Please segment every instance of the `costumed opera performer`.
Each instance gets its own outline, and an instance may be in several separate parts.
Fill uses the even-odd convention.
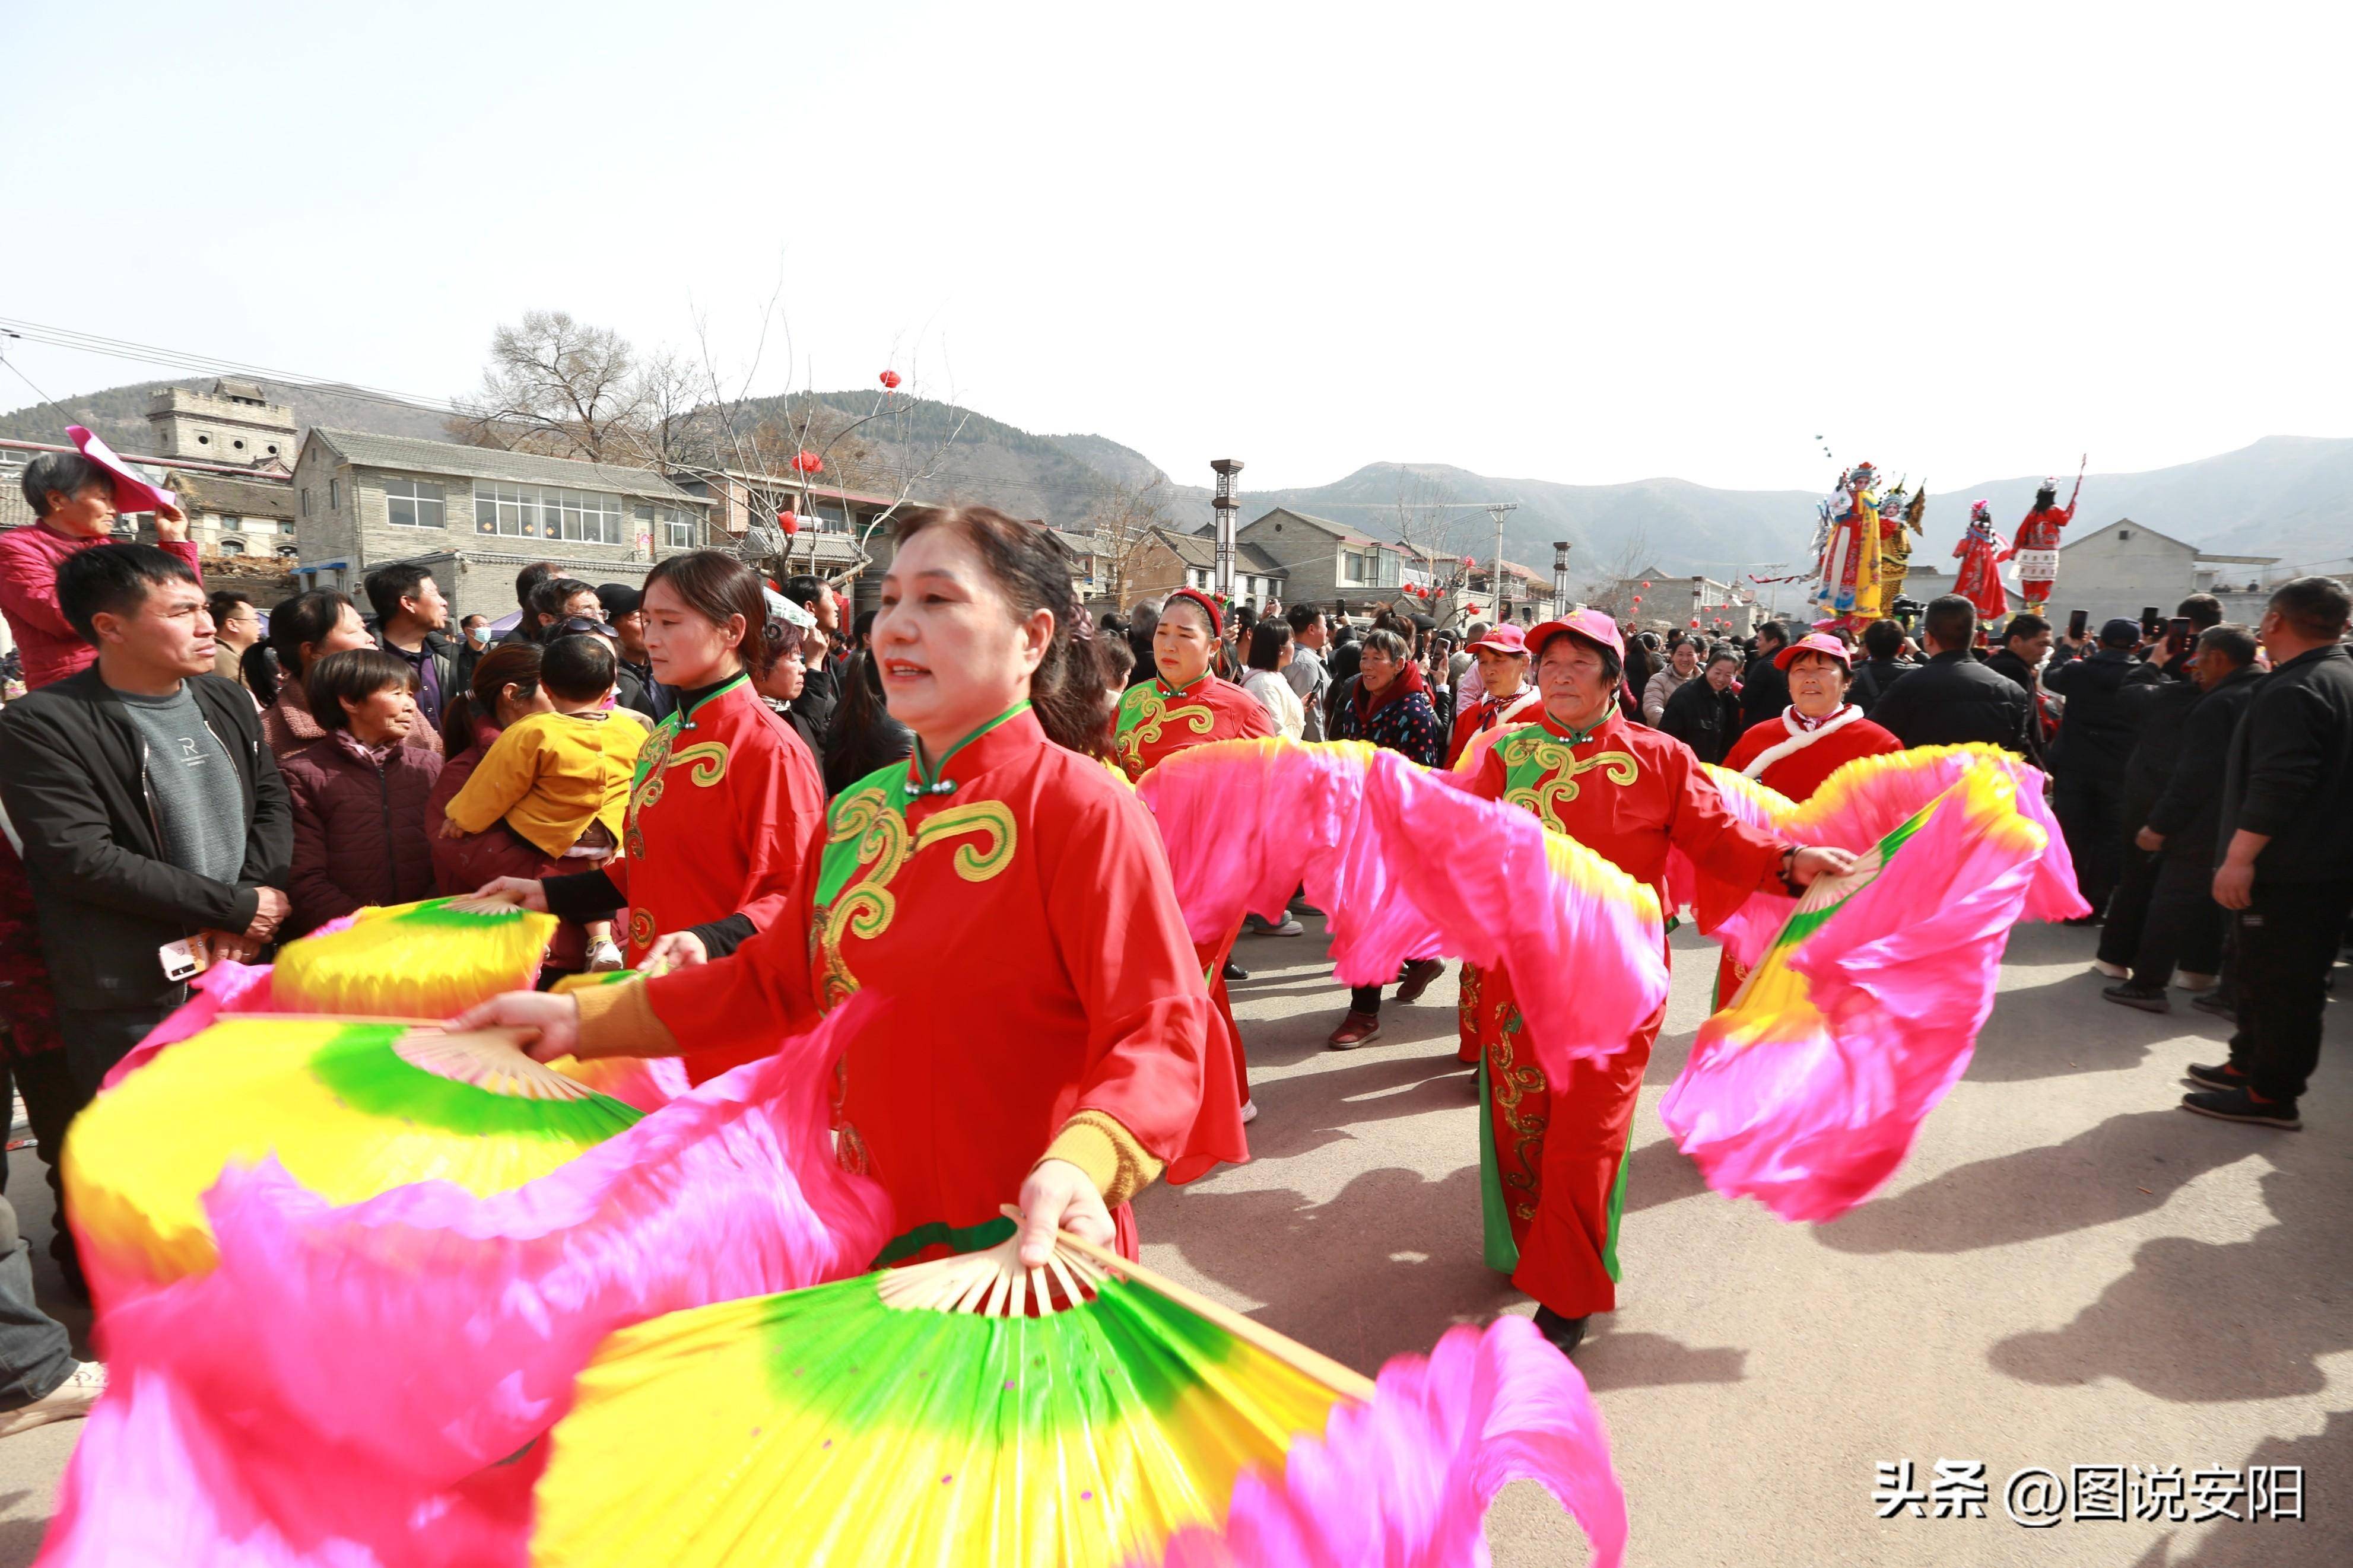
[[[1223,679],[1211,669],[1224,630],[1223,618],[1215,600],[1190,587],[1174,593],[1163,603],[1152,638],[1154,678],[1125,689],[1118,708],[1114,741],[1116,761],[1133,781],[1175,752],[1213,742],[1272,736],[1277,731],[1267,709],[1242,687]],[[1252,1120],[1257,1111],[1249,1093],[1246,1055],[1232,1015],[1225,974],[1226,963],[1240,931],[1240,924],[1219,940],[1193,944],[1212,999],[1210,1026],[1215,1043],[1229,1054],[1243,1122]]]
[[[718,551],[699,551],[666,558],[648,574],[642,605],[647,650],[657,679],[677,696],[677,710],[656,728],[638,753],[626,807],[619,851],[596,870],[536,880],[502,877],[480,891],[585,923],[624,911],[625,961],[635,968],[694,963],[712,951],[724,952],[780,921],[797,942],[803,931],[794,902],[825,816],[823,780],[807,746],[763,700],[754,682],[766,675],[776,647],[762,635],[768,617],[760,578],[751,567]],[[699,1082],[771,1049],[776,1033],[723,1047],[721,1037],[682,1032],[665,1056],[683,1049],[690,1077]]]
[[[1785,844],[1736,820],[1686,745],[1624,717],[1616,700],[1624,654],[1618,628],[1600,612],[1582,611],[1528,631],[1544,704],[1533,721],[1504,731],[1468,779],[1473,794],[1524,807],[1658,892],[1663,908],[1669,845],[1681,848],[1704,874],[1701,926],[1711,929],[1754,889],[1795,892],[1823,874],[1844,874],[1854,863],[1844,850]],[[1482,1182],[1489,1265],[1512,1268],[1514,1284],[1538,1300],[1537,1327],[1566,1353],[1582,1339],[1589,1314],[1615,1309],[1625,1154],[1641,1082],[1665,1008],[1652,1015],[1611,1058],[1578,1063],[1566,1081],[1549,1081],[1528,1048],[1506,974],[1483,975],[1478,1026],[1482,1046],[1493,1180]]]
[[[1797,802],[1810,797],[1837,769],[1858,758],[1903,751],[1902,742],[1845,700],[1852,677],[1851,649],[1838,637],[1816,632],[1781,651],[1774,662],[1788,677],[1792,704],[1778,719],[1747,729],[1734,745],[1722,764]],[[1726,1005],[1747,972],[1726,952],[1721,962],[1715,1004]]]
[[[879,999],[848,1039],[833,1086],[838,1159],[881,1183],[895,1204],[896,1233],[876,1261],[892,1263],[987,1247],[1013,1233],[998,1206],[1015,1200],[1025,1214],[1022,1261],[1042,1266],[1057,1226],[1136,1255],[1130,1196],[1161,1173],[1181,1181],[1245,1154],[1237,1099],[1223,1053],[1208,1047],[1208,995],[1175,897],[1159,834],[1145,806],[1098,755],[1111,699],[1092,623],[1072,597],[1065,557],[1043,527],[981,508],[922,509],[902,517],[871,640],[892,712],[915,732],[915,752],[854,784],[833,802],[818,853],[807,858],[794,910],[723,959],[565,995],[512,993],[466,1015],[466,1027],[496,1023],[538,1029],[534,1056],[662,1055],[691,1045],[763,1047],[865,990]]]

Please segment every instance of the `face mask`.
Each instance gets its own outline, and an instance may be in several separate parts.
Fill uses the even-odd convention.
[[[478,626],[467,630],[466,635],[470,642],[479,648],[487,645],[488,639],[488,628]]]

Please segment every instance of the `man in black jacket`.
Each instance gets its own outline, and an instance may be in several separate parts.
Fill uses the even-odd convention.
[[[2028,731],[2031,710],[2026,692],[1974,658],[1970,651],[1976,630],[1976,610],[1970,600],[1946,595],[1930,602],[1922,617],[1921,637],[1930,657],[1926,665],[1906,676],[1876,701],[1870,719],[1896,735],[1906,747],[1986,742],[2031,757]]]
[[[10,704],[0,718],[0,796],[22,840],[69,1068],[83,1096],[166,1014],[187,998],[192,949],[204,944],[212,956],[253,958],[286,917],[292,841],[290,795],[262,739],[252,699],[240,686],[212,674],[215,643],[203,590],[185,563],[150,546],[100,546],[72,556],[58,569],[58,606],[69,622],[99,650],[95,666]]]
[[[2353,902],[2353,654],[2341,644],[2353,612],[2353,596],[2334,578],[2309,576],[2293,580],[2273,593],[2258,632],[2275,667],[2255,690],[2232,739],[2224,773],[2213,894],[2235,918],[2234,980],[2239,998],[2238,1024],[2226,1064],[2190,1067],[2189,1076],[2211,1088],[2184,1097],[2183,1108],[2210,1116],[2286,1129],[2301,1126],[2295,1105],[2317,1060],[2329,973]]]
[[[2128,793],[2155,786],[2154,795],[2137,815],[2135,849],[2154,857],[2154,873],[2130,947],[2124,946],[2124,921],[2114,910],[2102,935],[2102,959],[2129,964],[2130,979],[2103,991],[2109,1000],[2150,1012],[2168,1011],[2166,991],[2179,962],[2186,988],[2211,985],[2219,968],[2222,938],[2221,910],[2213,900],[2211,882],[2224,769],[2235,730],[2265,672],[2255,662],[2257,642],[2242,626],[2216,626],[2200,636],[2186,667],[2193,681],[2153,688],[2150,716],[2127,775]]]
[[[1744,674],[1741,694],[1742,730],[1778,717],[1790,705],[1787,677],[1775,664],[1776,656],[1792,641],[1789,627],[1777,621],[1768,621],[1759,626],[1757,632],[1757,653]]]
[[[406,661],[417,682],[416,702],[427,723],[438,732],[447,705],[461,689],[456,668],[456,648],[445,635],[448,623],[448,605],[429,570],[416,562],[400,562],[376,569],[364,579],[364,589],[376,619],[373,630],[376,647]]]
[[[2066,704],[2052,750],[2053,806],[2076,868],[2079,890],[2093,911],[2084,921],[2095,921],[2104,913],[2120,874],[2126,835],[2132,830],[2125,821],[2125,771],[2137,734],[2138,705],[2123,695],[2125,687],[2163,679],[2161,672],[2134,657],[2142,629],[2133,621],[2116,617],[2102,626],[2097,647],[2085,658],[2055,666],[2042,674],[2044,688],[2063,697]]]
[[[1862,640],[1866,658],[1856,666],[1847,698],[1868,716],[1873,707],[1897,681],[1919,667],[1901,658],[1906,633],[1901,624],[1890,618],[1874,622],[1864,629]]]

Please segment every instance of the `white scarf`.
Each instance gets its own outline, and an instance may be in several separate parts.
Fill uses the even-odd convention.
[[[1780,717],[1786,732],[1786,739],[1764,750],[1742,770],[1744,777],[1757,778],[1772,764],[1808,747],[1832,732],[1862,717],[1862,710],[1852,704],[1847,704],[1815,726],[1808,729],[1795,707],[1785,710]]]

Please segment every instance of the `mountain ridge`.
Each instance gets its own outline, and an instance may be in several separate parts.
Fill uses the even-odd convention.
[[[1379,540],[1407,539],[1439,554],[1488,558],[1496,542],[1484,502],[1516,502],[1504,522],[1506,557],[1548,572],[1553,541],[1571,542],[1571,574],[1582,584],[1648,569],[1730,578],[1803,570],[1821,490],[1717,489],[1668,475],[1603,485],[1482,475],[1448,463],[1374,461],[1324,485],[1240,490],[1244,521],[1279,505],[1333,518]],[[2282,566],[2353,568],[2353,438],[2270,435],[2234,450],[2139,473],[2088,475],[2076,533],[2126,518],[2213,553],[2280,556]],[[1208,487],[1177,482],[1137,449],[1096,433],[1034,434],[960,405],[916,400],[891,416],[883,462],[920,473],[915,490],[926,500],[986,502],[1075,528],[1118,492],[1159,483],[1171,525],[1195,531],[1211,522]],[[206,386],[209,377],[123,384],[0,414],[0,437],[59,442],[66,424],[83,423],[122,450],[147,449],[146,400],[159,385]],[[300,423],[446,439],[441,413],[330,387],[270,385],[268,395],[292,407]],[[1930,491],[1918,557],[1936,563],[1961,535],[1970,500],[1985,498],[2006,535],[2029,508],[2041,476],[2022,476]],[[775,419],[797,398],[810,397],[851,418],[874,407],[872,392],[842,391],[747,400],[739,416]]]

